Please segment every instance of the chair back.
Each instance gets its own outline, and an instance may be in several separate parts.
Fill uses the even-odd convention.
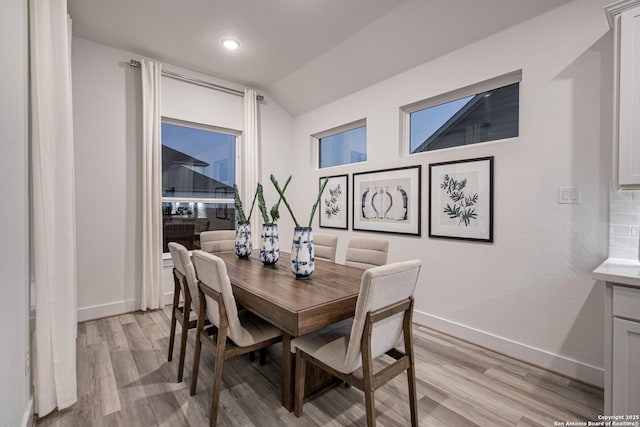
[[[321,259],[330,261],[335,263],[336,252],[338,240],[338,236],[337,235],[321,233],[313,233],[314,255],[316,259]]]
[[[213,231],[203,231],[200,235],[200,242],[201,250],[211,253],[233,251],[235,247],[235,230],[215,230]]]
[[[192,254],[195,267],[200,282],[206,286],[221,294],[224,305],[229,327],[229,331],[228,336],[237,344],[246,342],[245,331],[240,322],[237,308],[230,281],[224,261],[220,258],[212,254],[199,250],[195,250]],[[205,294],[207,317],[212,324],[219,328],[220,326],[220,310],[217,301]]]
[[[168,242],[168,248],[171,254],[173,264],[175,269],[185,278],[189,293],[190,293],[193,310],[197,312],[199,308],[198,279],[193,263],[186,247],[181,244],[174,242]],[[182,282],[180,288],[184,292],[185,292],[183,284]]]
[[[348,372],[353,371],[361,365],[361,342],[367,314],[373,311],[396,304],[413,296],[422,263],[418,260],[411,260],[386,265],[369,269],[363,275],[354,318],[346,355],[345,366]],[[371,353],[372,359],[379,357],[396,346],[402,335],[404,316],[404,312],[400,312],[373,325],[371,344]]]
[[[366,269],[387,264],[389,243],[387,240],[374,238],[352,238],[349,242],[347,249],[345,261],[345,265]]]

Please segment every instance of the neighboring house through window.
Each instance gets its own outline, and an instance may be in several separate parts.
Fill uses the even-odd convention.
[[[519,83],[521,79],[521,71],[513,73],[406,106],[402,107],[405,119],[405,141],[411,154],[516,137],[519,135]]]
[[[236,151],[239,132],[165,118],[163,118],[162,129],[162,201],[163,223],[163,251],[168,252],[167,242],[175,241],[185,245],[189,250],[199,248],[199,234],[205,230],[235,229],[234,194],[233,186],[236,182]]]

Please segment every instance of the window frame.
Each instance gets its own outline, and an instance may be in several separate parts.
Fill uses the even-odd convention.
[[[400,155],[404,157],[423,154],[435,151],[439,151],[464,147],[468,147],[470,145],[462,145],[435,150],[411,153],[411,114],[415,112],[419,111],[457,100],[463,98],[517,83],[522,83],[522,69],[511,72],[483,81],[428,98],[405,105],[400,107],[400,127],[401,131],[400,146]],[[472,144],[472,146],[506,140],[511,138],[499,139]],[[519,107],[518,116],[521,124],[520,89],[518,100]]]
[[[321,147],[321,139],[326,138],[341,133],[360,128],[365,126],[365,145],[367,145],[368,139],[367,131],[368,131],[366,117],[358,120],[351,122],[310,135],[312,147],[311,154],[312,152],[311,165],[313,170],[327,170],[331,168],[347,166],[356,163],[346,163],[339,165],[321,167],[320,163],[321,157],[320,153]],[[365,153],[367,160],[358,163],[366,163],[368,159],[368,145]]]
[[[193,122],[162,116],[161,123],[191,128],[211,132],[221,133],[235,137],[235,153],[234,157],[235,167],[235,173],[234,182],[239,188],[242,181],[242,174],[239,167],[241,163],[242,137],[242,131],[228,128]],[[200,203],[212,205],[223,205],[234,204],[234,197],[228,198],[200,198],[178,197],[164,197],[162,184],[159,189],[160,193],[160,204],[169,203]],[[163,252],[163,257],[167,257],[168,252]],[[162,242],[163,238],[161,233],[160,239]],[[162,146],[162,138],[160,138],[160,143]],[[161,168],[160,175],[164,172]]]
[[[241,140],[242,132],[237,130],[192,122],[162,116],[161,123],[185,127],[206,131],[227,134],[235,137],[235,174],[234,181],[240,188],[240,180],[241,176],[238,166],[240,159]],[[234,203],[234,198],[219,199],[197,198],[164,197],[162,194],[162,187],[160,197],[162,203],[178,202],[185,203],[203,203],[207,204]]]

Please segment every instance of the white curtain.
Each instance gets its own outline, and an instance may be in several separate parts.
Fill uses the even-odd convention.
[[[76,338],[77,326],[74,167],[70,53],[70,21],[67,16],[67,0],[30,0],[30,13],[32,144],[33,249],[36,317],[35,336],[35,389],[36,411],[41,417],[54,410],[68,407],[77,401],[76,364]]]
[[[161,103],[160,95],[161,75],[161,64],[142,59],[141,65],[143,109],[143,225],[142,260],[143,264],[142,279],[141,310],[156,309],[164,306],[164,298],[162,284],[162,247],[161,182],[161,117],[160,113]]]
[[[259,155],[258,136],[257,93],[251,89],[245,89],[244,100],[244,129],[243,136],[244,160],[243,164],[244,168],[244,195],[243,199],[248,207],[252,201],[257,185],[259,173],[259,164],[258,159]],[[251,223],[252,231],[252,235],[254,239],[259,236],[257,225],[258,221],[254,219]],[[258,215],[252,218],[260,217]]]

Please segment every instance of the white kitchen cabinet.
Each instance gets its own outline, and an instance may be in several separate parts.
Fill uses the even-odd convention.
[[[614,32],[615,84],[614,127],[614,142],[617,154],[617,185],[623,189],[640,189],[640,119],[640,59],[640,0],[625,0],[611,4],[605,8],[610,25]]]
[[[605,285],[605,310],[604,377],[604,415],[640,415],[640,263],[636,261],[613,259],[608,259],[594,271],[593,277]]]
[[[614,317],[613,324],[613,359],[612,414],[640,414],[640,321],[631,321]]]

